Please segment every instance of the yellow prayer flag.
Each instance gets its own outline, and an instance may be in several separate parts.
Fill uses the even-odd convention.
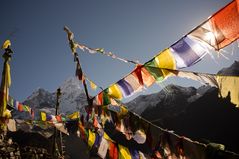
[[[78,119],[79,117],[79,112],[75,112],[67,116],[69,119]]]
[[[40,112],[42,121],[46,121],[46,113],[44,112]]]
[[[103,137],[105,139],[109,141],[115,142],[104,132]]]
[[[176,69],[176,65],[175,60],[172,54],[169,49],[167,49],[165,50],[155,57],[155,62],[159,68],[172,69]],[[166,70],[162,70],[162,72],[165,78],[168,74],[169,74],[171,73]]]
[[[91,148],[93,145],[95,141],[96,137],[94,132],[92,132],[89,128],[89,133],[88,142],[88,146]]]
[[[97,89],[97,85],[91,81],[89,80],[90,84],[90,87],[94,90],[96,90]]]
[[[8,62],[8,61],[4,63],[3,75],[2,78],[0,92],[0,115],[1,117],[5,117],[5,113],[6,109],[9,96],[9,88],[11,84],[11,77],[10,70],[10,66]]]
[[[111,85],[108,89],[109,89],[108,95],[111,97],[115,99],[117,99],[121,100],[122,99],[122,95],[121,91],[117,85],[115,84]]]
[[[11,84],[11,78],[10,67],[9,63],[6,63],[6,83],[9,88]]]
[[[11,44],[10,40],[7,40],[3,43],[2,48],[3,49],[9,48],[7,47],[12,45]]]
[[[239,106],[239,77],[227,76],[223,76],[217,75],[216,78],[221,97],[226,98],[229,94],[230,96],[231,103],[235,104],[238,108]]]
[[[131,156],[129,151],[128,148],[125,147],[121,145],[118,145],[119,149],[119,159],[131,159]]]

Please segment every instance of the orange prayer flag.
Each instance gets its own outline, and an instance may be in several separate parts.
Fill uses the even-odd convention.
[[[239,22],[239,11],[238,7],[239,3],[239,0],[234,0],[226,6],[214,14],[212,17],[192,31],[189,35],[197,39],[202,42],[206,43],[213,47],[215,50],[219,50],[230,44],[239,38],[239,28],[238,30]]]
[[[220,49],[228,45],[237,39],[238,39],[239,35],[239,28],[238,30],[239,24],[239,8],[238,10],[239,1],[237,0],[235,0],[233,1],[221,10],[214,15],[213,15],[211,19],[210,19],[214,30],[217,38],[217,34],[218,35],[223,33],[224,37],[225,38],[217,39],[218,43],[218,49]]]

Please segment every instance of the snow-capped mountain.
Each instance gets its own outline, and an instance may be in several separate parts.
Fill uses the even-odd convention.
[[[60,104],[59,113],[71,113],[75,111],[80,110],[87,104],[87,101],[86,96],[84,92],[81,88],[81,83],[77,78],[73,77],[72,77],[68,79],[61,85],[61,89]],[[56,97],[56,93],[55,92],[51,93],[41,88],[39,88],[33,92],[23,103],[32,107],[35,112],[36,117],[37,116],[39,115],[38,111],[43,111],[50,114],[55,114]]]
[[[45,107],[49,108],[53,108],[55,107],[56,97],[51,93],[41,88],[36,89],[28,98],[27,96],[27,98],[24,102],[24,104],[31,106],[31,108],[36,109],[44,108]]]
[[[138,97],[126,104],[130,110],[134,111],[138,114],[140,114],[148,110],[149,109],[155,109],[156,107],[161,110],[173,111],[176,111],[172,109],[177,109],[182,110],[181,106],[182,107],[183,107],[188,104],[188,100],[193,96],[197,95],[197,89],[193,87],[183,87],[175,85],[168,85],[162,90],[160,92],[148,95],[142,95]]]
[[[73,77],[66,80],[61,87],[62,93],[61,97],[60,98],[60,112],[67,113],[71,113],[75,111],[83,110],[82,108],[87,105],[87,99],[85,94],[83,90],[80,86],[82,85],[80,81],[77,78]]]

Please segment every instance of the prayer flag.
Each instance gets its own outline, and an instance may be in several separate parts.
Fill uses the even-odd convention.
[[[123,79],[121,79],[121,80],[117,82],[117,83],[122,91],[124,97],[128,97],[129,96],[134,92],[133,89],[129,83]]]
[[[46,113],[44,112],[40,112],[41,118],[42,121],[46,121]]]
[[[128,75],[123,79],[130,84],[134,91],[135,92],[141,89],[142,89],[142,87],[139,82],[137,78],[137,76],[136,78],[133,74],[132,76],[133,71],[132,73]]]
[[[120,88],[115,84],[111,85],[108,89],[108,95],[111,97],[115,99],[117,99],[121,100],[122,98],[122,94]]]
[[[79,117],[79,112],[75,112],[71,114],[66,117],[73,120],[74,119],[78,119]]]
[[[107,140],[102,137],[101,141],[98,151],[97,155],[98,154],[101,158],[105,158],[106,156],[109,145],[107,141]]]
[[[2,48],[3,49],[7,49],[10,45],[11,47],[11,43],[10,40],[7,40],[3,43]]]
[[[141,70],[142,76],[144,83],[147,87],[150,87],[155,81],[154,77],[152,76],[148,70],[144,67],[142,67]]]
[[[227,76],[222,76],[218,75],[216,78],[216,79],[218,83],[218,87],[220,91],[220,95],[224,98],[226,98],[229,94],[230,96],[231,101],[234,105],[235,103],[238,108],[239,106],[239,77]]]
[[[119,149],[119,159],[132,159],[129,151],[128,148],[125,147],[121,145],[118,145]]]
[[[239,28],[238,30],[239,22],[239,16],[238,1],[235,0],[220,10],[216,13],[207,21],[199,26],[188,35],[190,35],[196,38],[201,41],[206,43],[213,47],[215,50],[219,50],[223,48],[231,43],[237,39],[238,39],[239,35]]]
[[[109,158],[112,159],[118,159],[119,156],[117,147],[116,143],[114,143],[111,141],[109,141]]]
[[[88,142],[88,146],[91,148],[93,145],[95,141],[96,137],[94,132],[92,132],[89,128],[89,133]]]
[[[153,76],[156,81],[162,81],[164,78],[162,70],[159,68],[158,67],[154,59],[150,61],[146,63],[145,62],[145,67],[149,73]]]
[[[206,53],[205,47],[204,49],[203,46],[195,42],[195,40],[193,40],[186,36],[187,37],[184,37],[174,44],[169,48],[170,51],[173,55],[176,62],[176,68],[181,68],[188,67],[197,63]]]
[[[22,112],[23,111],[23,107],[22,103],[18,103],[18,111]]]
[[[90,83],[91,88],[94,90],[98,89],[97,88],[97,85],[91,81],[89,81]]]
[[[163,51],[158,55],[154,58],[155,62],[156,65],[160,68],[175,69],[176,69],[176,65],[175,62],[176,64],[174,57],[170,51],[171,50],[167,49]],[[162,70],[162,72],[165,78],[169,73],[169,72],[165,70]]]

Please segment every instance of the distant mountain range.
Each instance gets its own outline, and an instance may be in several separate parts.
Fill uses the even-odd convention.
[[[226,149],[239,153],[239,136],[238,138],[239,130],[236,128],[239,121],[239,109],[230,103],[230,98],[222,99],[218,98],[218,89],[208,86],[202,86],[197,89],[193,87],[184,87],[170,84],[160,91],[160,92],[148,95],[141,95],[126,104],[128,108],[155,124],[161,127],[168,129],[173,130],[177,133],[202,142],[215,142],[225,144]],[[60,111],[64,113],[70,113],[78,110],[80,111],[84,111],[83,106],[87,105],[86,97],[83,90],[80,88],[81,84],[79,80],[73,77],[65,81],[61,87],[62,91],[60,106]],[[56,101],[56,93],[51,93],[41,88],[39,88],[30,95],[23,103],[33,107],[36,112],[40,111],[45,111],[54,114],[55,109],[54,108]],[[235,61],[230,67],[224,68],[218,72],[218,74],[229,75],[239,75],[239,62]]]

